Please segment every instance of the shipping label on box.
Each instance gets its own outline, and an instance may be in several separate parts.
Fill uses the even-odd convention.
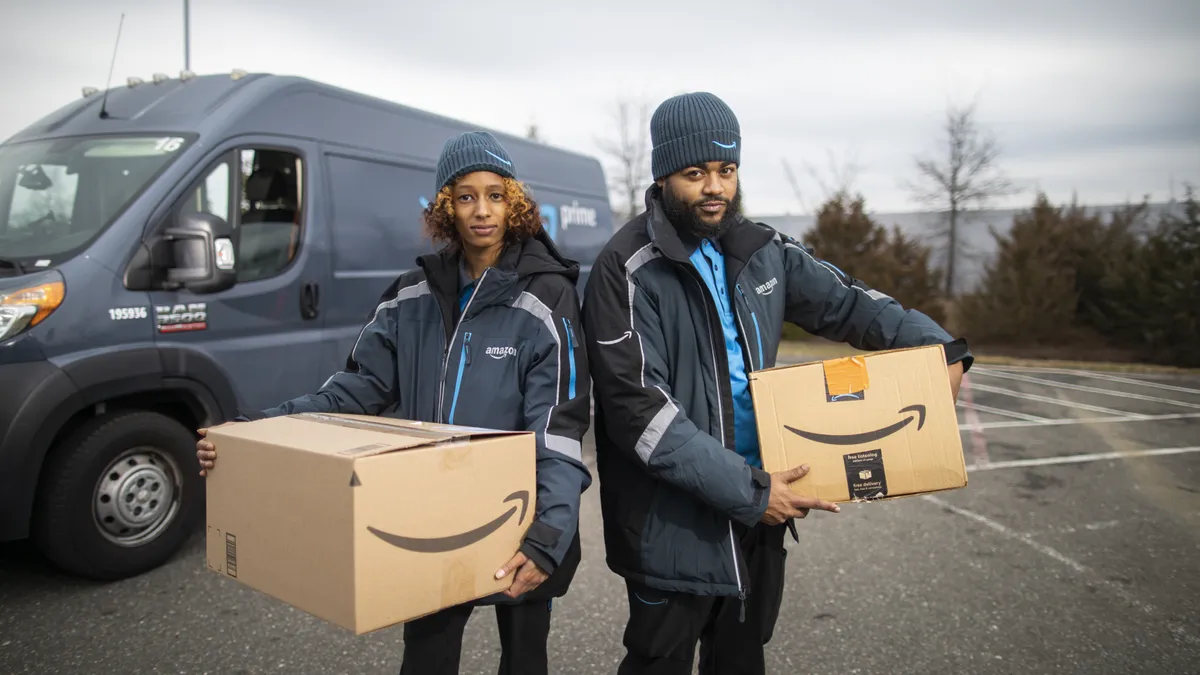
[[[513,575],[497,581],[494,573],[516,553],[536,507],[535,438],[531,432],[505,432],[355,415],[301,414],[218,426],[207,432],[218,452],[218,462],[207,478],[207,568],[337,625],[360,634],[428,615],[441,609],[502,592],[511,585]]]
[[[967,474],[943,346],[933,346],[868,353],[845,358],[756,371],[750,377],[764,469],[769,472],[784,471],[807,463],[809,474],[792,484],[793,493],[839,502],[881,499],[965,487]]]

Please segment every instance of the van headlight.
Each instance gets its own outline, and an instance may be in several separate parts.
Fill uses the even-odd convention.
[[[65,296],[65,284],[61,281],[52,281],[9,291],[0,291],[0,342],[5,341],[26,329],[42,322],[61,304]]]

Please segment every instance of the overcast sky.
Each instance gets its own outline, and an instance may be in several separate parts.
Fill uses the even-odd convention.
[[[807,163],[828,177],[828,157],[859,165],[856,184],[874,211],[917,210],[901,181],[912,176],[913,155],[934,151],[946,102],[978,100],[980,122],[995,133],[1004,149],[1003,167],[1026,191],[1001,205],[1027,205],[1039,186],[1055,200],[1069,200],[1074,191],[1084,203],[1118,203],[1145,195],[1166,200],[1172,181],[1200,183],[1200,7],[1198,0],[1071,0],[1011,1],[856,0],[840,6],[815,0],[650,2],[491,1],[401,2],[378,0],[191,0],[191,66],[200,74],[234,69],[300,75],[509,132],[522,133],[534,121],[549,143],[597,155],[596,138],[613,134],[611,108],[620,96],[656,103],[680,91],[708,90],[728,101],[741,121],[743,141],[742,178],[748,212],[761,215],[802,210],[783,170],[783,159],[792,162],[808,207],[819,201],[820,187],[805,169]],[[104,86],[121,11],[126,15],[112,81],[162,72],[176,76],[183,65],[182,0],[3,0],[0,4],[0,82],[7,86],[0,112],[0,139],[80,95],[81,86]]]

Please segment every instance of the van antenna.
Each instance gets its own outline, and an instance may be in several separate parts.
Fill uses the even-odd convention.
[[[110,64],[110,70],[106,84],[105,90],[99,115],[100,119],[107,119],[111,116],[106,112],[106,101],[111,84],[111,80],[121,33],[124,17],[122,12],[119,23],[117,37]]]

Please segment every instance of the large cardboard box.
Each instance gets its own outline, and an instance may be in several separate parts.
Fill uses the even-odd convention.
[[[850,357],[774,368],[752,373],[750,378],[764,467],[770,473],[808,464],[810,473],[792,484],[792,492],[833,502],[847,502],[898,497],[965,487],[967,473],[943,346],[933,346],[875,352]]]
[[[360,635],[508,589],[513,575],[497,581],[494,575],[516,552],[536,510],[535,439],[531,432],[505,432],[354,415],[301,414],[213,427],[208,433],[219,457],[207,480],[207,568]]]

